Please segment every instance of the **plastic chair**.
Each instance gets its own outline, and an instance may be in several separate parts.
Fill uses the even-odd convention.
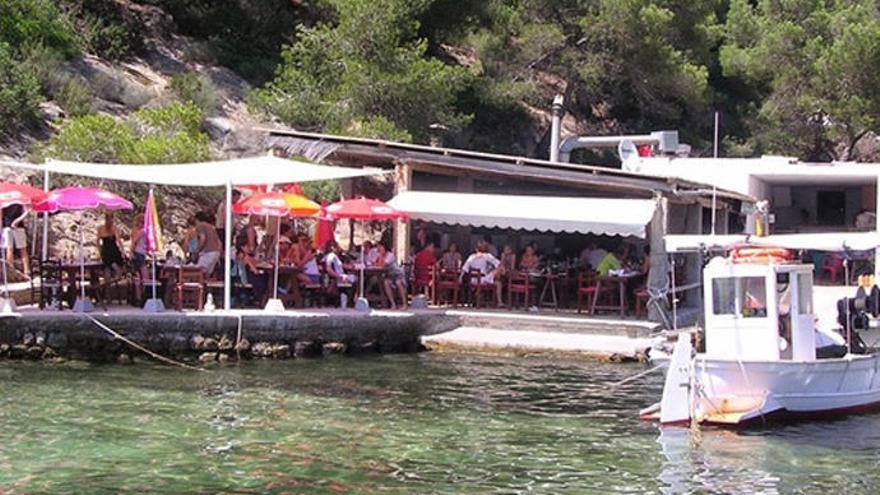
[[[828,274],[829,278],[833,283],[837,283],[840,272],[843,268],[843,258],[839,255],[835,253],[831,253],[823,258],[821,266],[821,270],[823,274]]]

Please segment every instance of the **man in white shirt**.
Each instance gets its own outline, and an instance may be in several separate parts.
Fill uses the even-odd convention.
[[[340,249],[337,243],[331,240],[327,242],[326,253],[324,261],[327,274],[337,281],[337,285],[352,285],[356,279],[355,275],[345,273],[343,264],[339,255]]]

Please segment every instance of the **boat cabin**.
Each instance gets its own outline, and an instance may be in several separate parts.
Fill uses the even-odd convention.
[[[778,262],[771,257],[753,261],[738,260],[734,257],[726,258],[718,257],[711,260],[704,269],[705,354],[708,358],[756,361],[812,361],[816,359],[812,294],[812,266],[783,260]]]

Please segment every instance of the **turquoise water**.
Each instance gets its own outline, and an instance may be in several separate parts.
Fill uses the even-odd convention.
[[[636,418],[637,410],[660,395],[661,375],[609,391],[606,385],[644,369],[642,365],[425,353],[427,354],[274,362],[255,362],[213,368],[210,373],[198,373],[143,363],[130,366],[22,363],[0,363],[0,493],[677,493],[688,492],[711,493],[877,493],[880,489],[880,415],[860,416],[834,422],[807,423],[741,433],[704,429],[699,444],[692,442],[687,429],[660,429]]]

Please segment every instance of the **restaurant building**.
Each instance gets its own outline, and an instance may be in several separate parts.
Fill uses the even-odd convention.
[[[696,253],[677,258],[675,270],[670,265],[664,242],[666,234],[702,234],[714,206],[720,233],[739,233],[744,222],[740,212],[754,203],[749,194],[690,180],[660,176],[647,173],[455,149],[311,133],[285,129],[261,129],[267,133],[267,146],[279,154],[348,167],[378,168],[395,174],[383,199],[410,213],[410,221],[398,223],[393,240],[398,257],[404,256],[413,240],[414,225],[423,225],[442,234],[441,246],[455,241],[464,252],[472,248],[476,239],[487,237],[496,245],[509,244],[517,251],[532,242],[562,261],[576,256],[588,242],[595,241],[607,249],[625,241],[637,250],[650,247],[650,270],[646,281],[652,300],[667,300],[671,291],[679,294],[678,320],[697,318],[701,305],[699,286],[701,264]],[[648,304],[648,316],[654,321],[668,321],[671,315],[659,305]],[[343,194],[357,193],[351,181],[346,181]]]

